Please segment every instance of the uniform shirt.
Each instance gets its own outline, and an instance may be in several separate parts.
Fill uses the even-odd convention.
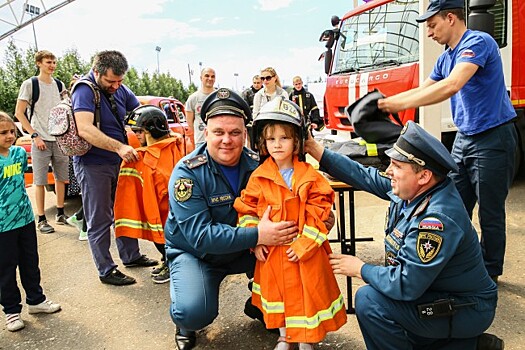
[[[51,108],[58,104],[61,100],[60,94],[54,79],[48,84],[38,79],[39,89],[39,96],[38,101],[33,105],[34,110],[32,118],[30,121],[33,128],[44,141],[56,141],[55,137],[50,135],[48,129],[48,121]],[[30,105],[32,102],[32,83],[31,79],[27,79],[22,84],[19,91],[18,100],[24,100]],[[30,112],[30,108],[27,109],[27,116],[29,119]],[[65,86],[61,85],[61,90],[63,90]]]
[[[214,264],[221,264],[233,261],[248,249],[255,247],[258,239],[258,232],[256,227],[246,228],[237,227],[237,213],[233,207],[234,201],[238,193],[237,189],[233,189],[217,163],[210,157],[207,151],[206,144],[202,144],[191,153],[178,162],[171,176],[169,183],[169,194],[170,210],[165,227],[166,250],[167,256],[171,257],[182,252],[187,252],[199,258]],[[244,189],[250,176],[258,164],[258,156],[249,150],[244,148],[239,164],[239,188]]]
[[[485,269],[478,237],[453,182],[448,178],[428,191],[407,204],[392,193],[390,179],[373,167],[366,168],[344,156],[325,150],[319,166],[325,169],[330,169],[330,174],[340,180],[357,188],[371,193],[390,202],[385,231],[385,254],[386,266],[364,265],[361,270],[363,280],[382,293],[395,300],[413,301],[428,293],[446,298],[451,297],[460,302],[477,302],[479,310],[495,308],[497,298],[497,288]]]
[[[479,67],[476,72],[460,91],[451,97],[451,104],[453,120],[460,132],[466,135],[474,135],[507,122],[516,116],[505,86],[500,52],[496,42],[489,34],[478,31],[467,30],[456,47],[452,49],[447,49],[438,59],[430,76],[431,80],[438,81],[449,76],[456,64],[464,62],[473,63]]]
[[[118,123],[117,117],[113,114],[110,103],[107,97],[100,91],[100,100],[101,104],[100,115],[100,130],[106,135],[123,143],[126,143],[122,129],[124,126],[124,120],[126,113],[139,106],[139,101],[130,89],[126,85],[121,85],[113,95],[117,106],[118,114]],[[120,156],[116,153],[93,146],[85,155],[73,157],[75,162],[81,162],[87,164],[120,164],[121,160]],[[76,87],[72,96],[72,104],[74,112],[86,112],[95,113],[94,95],[90,87],[85,84],[81,84]],[[90,72],[88,79],[95,83],[93,72]]]
[[[7,157],[0,155],[0,233],[12,230],[26,225],[34,221],[34,216],[31,204],[25,188],[24,173],[27,169],[27,155],[25,150],[19,146],[11,146]]]

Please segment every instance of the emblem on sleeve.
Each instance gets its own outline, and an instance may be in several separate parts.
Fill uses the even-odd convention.
[[[442,243],[443,238],[439,235],[434,233],[426,232],[419,232],[417,240],[417,252],[420,259],[423,263],[427,263],[433,260],[438,254],[440,250]]]
[[[177,179],[175,185],[175,197],[177,201],[182,202],[186,201],[187,200],[191,197],[192,193],[193,184],[193,180],[184,178],[180,178],[182,179]]]
[[[444,226],[442,222],[438,219],[434,217],[425,217],[420,221],[419,225],[419,229],[422,230],[426,230],[443,231]]]

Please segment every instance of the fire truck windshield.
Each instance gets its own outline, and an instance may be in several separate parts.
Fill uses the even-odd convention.
[[[419,0],[406,0],[391,2],[343,20],[340,28],[340,32],[335,51],[331,74],[369,70],[389,66],[415,62],[419,59],[418,24],[415,19],[419,16]]]

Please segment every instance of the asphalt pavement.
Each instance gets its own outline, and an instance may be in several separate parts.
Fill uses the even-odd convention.
[[[78,241],[78,233],[75,227],[55,225],[56,232],[51,234],[38,234],[42,285],[48,298],[61,304],[63,310],[53,315],[28,315],[26,306],[21,313],[26,325],[25,329],[14,333],[7,331],[4,322],[0,322],[0,349],[40,350],[91,349],[119,350],[124,349],[175,349],[174,338],[175,327],[169,316],[169,284],[154,284],[149,277],[150,268],[124,268],[113,243],[112,248],[113,257],[121,270],[137,279],[135,285],[118,287],[102,284],[99,280],[87,242]],[[508,229],[505,271],[499,282],[499,304],[495,320],[489,331],[503,338],[506,343],[506,349],[525,349],[523,330],[525,323],[525,282],[524,255],[525,180],[517,180],[512,188],[507,203]],[[225,280],[221,287],[220,313],[214,323],[198,333],[197,349],[248,350],[273,349],[277,337],[265,330],[258,321],[252,320],[243,314],[244,301],[249,297],[246,276],[236,275]],[[357,242],[357,255],[367,262],[381,264],[383,260],[383,228],[387,203],[363,192],[356,192],[356,224],[358,236],[373,237],[373,242]],[[316,349],[366,349],[354,315],[350,314],[346,325],[336,332],[330,333]],[[46,212],[50,223],[54,224],[54,193],[46,193]],[[151,242],[141,241],[141,252],[153,258],[161,258]],[[71,216],[80,205],[79,197],[66,200],[66,213]],[[353,279],[353,291],[363,284],[359,279]],[[345,278],[338,278],[341,289],[346,290]],[[338,243],[333,243],[334,251],[340,251]],[[28,192],[33,199],[33,189],[29,187]]]

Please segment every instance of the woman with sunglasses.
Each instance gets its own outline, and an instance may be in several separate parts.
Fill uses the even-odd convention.
[[[277,97],[282,96],[286,99],[288,99],[288,94],[282,87],[281,83],[277,74],[273,67],[267,67],[261,71],[260,77],[264,87],[257,92],[254,96],[253,107],[253,113],[254,117],[256,116],[263,105]]]

